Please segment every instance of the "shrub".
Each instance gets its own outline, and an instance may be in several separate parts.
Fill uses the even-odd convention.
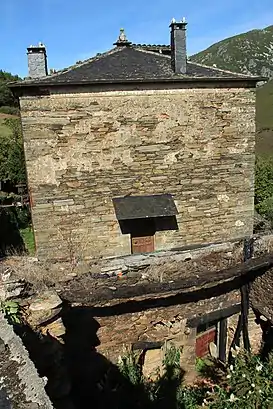
[[[19,227],[16,215],[16,210],[13,206],[8,208],[0,208],[0,227],[1,225],[0,234],[0,257],[14,252],[21,253],[25,251],[25,248],[23,240],[20,234]]]
[[[137,385],[143,383],[143,378],[140,364],[139,363],[139,357],[136,353],[132,351],[128,351],[126,355],[120,357],[118,364],[119,369],[124,378],[131,382],[133,385]]]
[[[136,403],[136,407],[142,407],[146,409],[163,409],[167,408],[188,409],[196,409],[200,407],[205,396],[206,388],[200,387],[190,387],[182,385],[183,372],[180,366],[180,350],[174,346],[170,346],[166,351],[163,361],[163,374],[161,377],[158,369],[158,378],[152,381],[143,377],[140,362],[140,356],[135,353],[131,352],[120,358],[118,366],[123,377],[136,387],[139,392],[138,397],[139,401]]]
[[[7,118],[4,122],[7,127],[11,130],[11,135],[1,135],[0,140],[0,180],[5,181],[9,181],[13,185],[21,183],[26,183],[26,176],[25,161],[23,147],[22,133],[20,120],[17,118]]]
[[[0,113],[11,115],[19,115],[19,109],[17,107],[9,106],[1,106],[0,109]]]
[[[273,377],[273,358],[272,354],[266,361],[262,362],[259,356],[254,355],[245,351],[241,351],[237,357],[234,364],[230,366],[226,377],[227,383],[226,387],[216,387],[214,391],[206,397],[204,402],[209,409],[246,409],[244,408],[253,409],[259,408],[264,409],[273,407],[273,391],[272,387]]]
[[[142,385],[145,392],[146,398],[148,396],[148,403],[140,400],[137,407],[142,407],[156,409],[166,409],[167,407],[179,409],[197,409],[203,407],[210,409],[268,409],[273,407],[273,354],[269,355],[268,359],[263,361],[260,357],[245,351],[241,351],[235,350],[233,355],[236,362],[228,368],[225,366],[222,382],[204,382],[201,384],[190,387],[182,384],[180,364],[180,353],[174,346],[167,350],[163,363],[165,371],[163,376],[159,376],[154,382],[148,382],[141,374],[141,370],[138,359],[136,355],[131,355],[121,358],[120,365],[120,370],[124,376],[136,386]]]

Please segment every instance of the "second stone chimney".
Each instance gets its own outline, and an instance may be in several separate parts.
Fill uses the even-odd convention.
[[[28,76],[31,78],[36,78],[43,77],[47,75],[48,75],[47,59],[46,48],[44,44],[40,43],[39,42],[38,46],[31,46],[27,48],[28,62]]]
[[[186,74],[187,68],[187,61],[186,38],[186,29],[187,23],[184,17],[181,22],[176,22],[175,19],[172,20],[170,25],[171,33],[171,60],[173,69],[175,73],[180,74]]]
[[[128,42],[125,32],[126,31],[122,28],[121,27],[120,32],[118,39],[113,45],[116,45],[118,47],[130,46],[132,44],[129,40]]]

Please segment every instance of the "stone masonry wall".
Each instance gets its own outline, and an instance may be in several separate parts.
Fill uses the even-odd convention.
[[[14,332],[12,326],[8,324],[2,313],[0,313],[0,409],[10,409],[14,408],[23,409],[54,409],[44,389],[46,381],[38,376],[37,370],[29,357],[28,353],[23,344],[21,339]]]
[[[189,245],[229,240],[251,234],[253,223],[253,203],[255,116],[255,95],[252,89],[237,88],[192,89],[90,92],[59,91],[39,97],[23,96],[20,101],[28,177],[32,203],[32,213],[38,257],[42,258],[81,257],[117,256],[131,253],[129,235],[122,234],[114,212],[112,198],[129,194],[140,195],[171,193],[174,197],[179,213],[177,217],[178,230],[156,232],[155,250],[169,249]]]
[[[262,330],[260,325],[256,322],[256,318],[254,313],[251,307],[249,311],[248,322],[248,329],[251,351],[256,354],[261,350],[262,344]],[[229,350],[234,337],[235,332],[238,324],[239,314],[235,314],[227,319],[227,354]],[[240,344],[243,348],[243,341],[241,336]]]
[[[151,309],[114,316],[104,317],[98,317],[94,316],[100,327],[97,333],[99,344],[97,350],[108,358],[111,362],[116,362],[119,355],[122,355],[125,349],[138,342],[163,342],[172,343],[181,349],[181,366],[186,373],[187,380],[190,381],[195,377],[195,360],[196,328],[191,328],[187,326],[187,320],[196,317],[201,317],[206,314],[215,311],[227,308],[233,305],[240,303],[240,293],[236,290],[231,293],[191,303]],[[159,352],[157,362],[154,362],[155,367],[160,365],[162,355]]]

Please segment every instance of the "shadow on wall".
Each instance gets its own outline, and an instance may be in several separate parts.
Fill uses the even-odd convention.
[[[162,231],[178,230],[178,225],[177,221],[176,216],[164,216],[166,217],[143,218],[123,220],[119,220],[119,224],[122,234],[146,235],[153,235],[157,232]]]
[[[21,253],[25,251],[25,248],[23,240],[20,234],[19,228],[17,220],[15,213],[12,208],[0,208],[0,257],[3,257],[7,255]]]
[[[37,368],[40,376],[46,376],[48,380],[46,390],[56,409],[81,409],[85,408],[100,409],[110,408],[115,409],[177,409],[177,387],[181,383],[183,375],[181,370],[181,376],[175,376],[172,368],[168,369],[157,385],[156,399],[152,399],[148,391],[142,383],[123,374],[119,368],[96,350],[100,343],[96,333],[100,324],[94,319],[90,308],[86,307],[67,308],[62,317],[67,332],[63,338],[64,344],[60,343],[49,335],[39,336],[28,327],[19,330],[24,343],[29,352],[30,356]]]
[[[261,319],[260,320],[260,315],[257,311],[253,310],[256,316],[256,323],[260,325],[261,326],[262,334],[262,347],[260,352],[263,359],[268,359],[269,355],[273,352],[273,327],[270,321],[265,321]]]

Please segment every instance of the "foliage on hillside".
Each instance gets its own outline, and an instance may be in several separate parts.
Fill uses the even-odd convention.
[[[213,45],[207,49],[192,56],[191,60],[202,64],[211,65],[216,64],[218,68],[220,68],[242,73],[260,75],[268,77],[273,76],[273,68],[272,64],[273,56],[273,25],[261,30],[253,30],[221,41]]]
[[[26,177],[25,162],[23,148],[22,135],[21,126],[19,118],[9,118],[4,121],[5,125],[10,132],[0,134],[0,180],[4,181],[8,181],[14,185],[21,183],[26,183]]]
[[[257,136],[257,153],[262,154],[271,154],[273,151],[273,79],[265,85],[257,89],[257,102],[256,107],[257,109],[256,114]]]
[[[255,207],[259,214],[265,217],[273,223],[273,157],[256,157],[256,166],[255,189]]]
[[[0,112],[2,112],[1,109],[3,107],[18,107],[18,102],[16,98],[14,97],[7,84],[11,82],[20,80],[20,79],[17,75],[13,75],[10,73],[0,70]]]

